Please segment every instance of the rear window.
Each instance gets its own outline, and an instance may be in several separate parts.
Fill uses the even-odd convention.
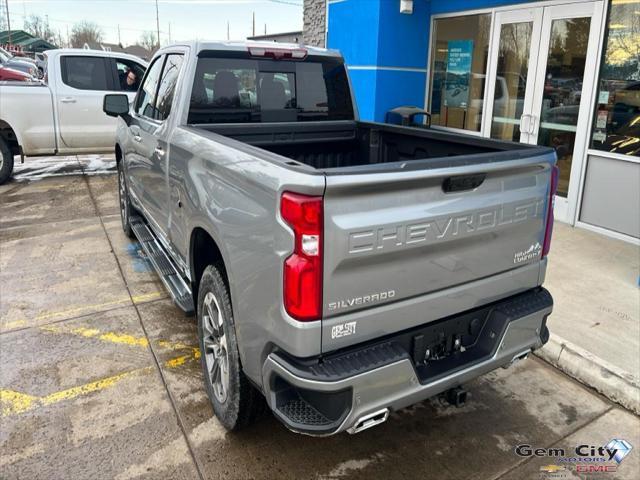
[[[103,57],[85,56],[65,56],[61,58],[62,64],[62,79],[65,84],[71,87],[82,90],[94,90],[105,91],[110,90],[107,81],[107,70],[106,61]]]
[[[194,124],[217,123],[244,123],[343,120],[350,120],[354,118],[349,86],[344,65],[340,60],[323,57],[309,57],[304,61],[213,57],[213,52],[202,52],[198,61],[191,98],[188,123]]]

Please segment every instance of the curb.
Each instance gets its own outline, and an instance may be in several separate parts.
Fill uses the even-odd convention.
[[[535,351],[536,355],[552,365],[585,385],[594,389],[606,397],[640,416],[640,384],[632,375],[594,355],[582,348],[552,333],[548,342],[543,348]]]

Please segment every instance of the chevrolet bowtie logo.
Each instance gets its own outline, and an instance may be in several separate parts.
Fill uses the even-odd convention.
[[[554,473],[565,470],[565,467],[560,465],[546,465],[548,466],[544,466],[540,467],[540,471],[542,471],[550,473]]]

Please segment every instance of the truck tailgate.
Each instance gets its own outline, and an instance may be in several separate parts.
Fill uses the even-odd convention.
[[[539,269],[549,197],[551,170],[556,158],[552,152],[513,160],[462,165],[462,157],[443,167],[380,173],[327,174],[324,204],[324,232],[326,249],[324,255],[323,325],[322,350],[329,351],[434,320],[435,312],[444,316],[495,300],[497,295],[505,296],[539,285]],[[455,301],[456,296],[464,295],[465,285],[473,289],[473,301]],[[366,323],[374,320],[379,323],[374,326]],[[493,281],[496,288],[487,287]]]

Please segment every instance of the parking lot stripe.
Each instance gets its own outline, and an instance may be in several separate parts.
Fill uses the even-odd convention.
[[[6,389],[0,389],[0,402],[2,417],[14,413],[21,413],[30,409],[39,399],[39,398],[30,395],[15,391]]]
[[[123,344],[135,347],[145,348],[150,344],[146,337],[137,337],[129,334],[109,331],[105,332],[95,328],[78,327],[74,328],[67,328],[63,325],[46,325],[39,327],[40,330],[51,333],[76,335],[87,338],[93,338],[110,343]],[[160,348],[172,350],[190,350],[191,354],[184,356],[188,358],[192,357],[196,359],[200,359],[200,352],[199,348],[180,342],[176,342],[165,340],[160,340],[156,343]],[[183,364],[185,360],[178,364]],[[181,360],[173,359],[179,362]]]
[[[63,401],[75,399],[75,398],[106,389],[114,386],[121,381],[137,374],[145,373],[149,373],[154,370],[154,366],[149,366],[124,372],[74,387],[52,393],[43,397],[39,397],[8,389],[0,389],[0,416],[4,417],[10,415],[23,413],[39,407],[52,405]],[[188,354],[182,355],[169,359],[163,363],[166,368],[175,368],[184,365],[188,360],[197,359],[201,356],[198,348],[188,347],[192,351]]]
[[[96,338],[100,340],[112,343],[123,344],[138,347],[146,347],[148,344],[148,340],[143,337],[135,337],[132,335],[113,332],[108,332],[104,333],[97,329],[93,328],[80,327],[69,329],[59,325],[47,325],[40,327],[41,330],[53,333],[63,333],[70,334],[87,338]]]
[[[131,302],[137,304],[159,299],[166,297],[166,293],[159,291],[150,293],[130,297],[130,296],[123,297],[119,299],[99,304],[93,304],[75,307],[74,308],[55,312],[47,312],[34,317],[31,321],[40,322],[46,320],[53,320],[60,317],[71,316],[79,316],[84,313],[88,313],[93,310],[100,311],[100,309],[117,306],[124,305]],[[25,319],[20,319],[8,322],[3,325],[5,330],[27,326],[29,321]]]

